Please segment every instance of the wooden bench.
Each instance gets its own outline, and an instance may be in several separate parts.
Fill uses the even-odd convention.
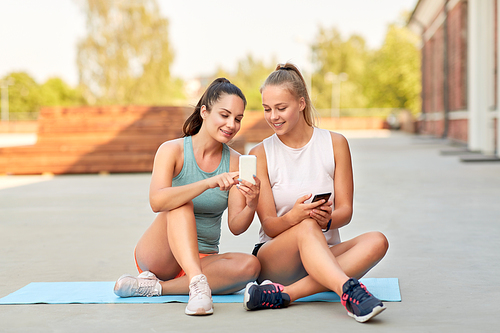
[[[45,108],[41,110],[38,123],[37,142],[32,146],[0,148],[0,174],[37,174],[106,173],[151,172],[155,153],[159,146],[165,141],[182,137],[182,127],[185,120],[192,113],[192,108],[184,107],[111,106],[101,107],[83,107],[63,108],[59,107]],[[245,153],[245,144],[260,142],[274,133],[265,120],[263,111],[246,111],[239,132],[229,145],[240,153]],[[376,129],[383,128],[383,119],[368,118],[326,119],[321,120],[320,127],[332,129]]]
[[[12,147],[0,148],[0,174],[41,174],[45,173],[58,174],[85,173],[151,172],[154,156],[157,149],[163,142],[175,138],[182,137],[182,125],[193,109],[182,107],[107,106],[106,107],[46,108],[41,110],[38,124],[37,141],[34,146]]]
[[[159,146],[165,141],[182,137],[182,125],[193,109],[186,107],[109,106],[102,107],[46,108],[41,110],[38,124],[37,143],[32,146],[0,148],[0,174],[39,174],[98,173],[151,172],[155,153]],[[240,153],[245,153],[245,144],[260,142],[274,133],[265,120],[263,111],[245,111],[241,129],[229,145]],[[320,123],[320,127],[333,130],[340,129],[384,129],[384,120],[375,118],[323,118]]]
[[[119,173],[134,172],[151,172],[156,151],[163,142],[183,136],[182,127],[185,120],[192,113],[192,108],[183,107],[109,106],[101,107],[54,107],[41,109],[38,122],[37,139],[36,145],[0,148],[0,174],[18,175],[37,174]],[[244,153],[246,142],[259,142],[274,133],[267,124],[262,112],[246,111],[241,130],[229,145],[240,153]]]

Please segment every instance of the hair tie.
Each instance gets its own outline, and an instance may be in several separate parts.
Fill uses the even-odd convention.
[[[218,83],[231,83],[227,78],[219,77],[221,78],[217,78],[215,81]]]
[[[283,66],[278,69],[280,70],[291,70],[291,68]]]

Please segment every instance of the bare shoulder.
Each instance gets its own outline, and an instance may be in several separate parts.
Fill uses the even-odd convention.
[[[265,151],[263,143],[259,143],[251,149],[249,153],[253,155],[260,156],[266,157],[265,156]]]
[[[257,169],[262,171],[261,176],[262,174],[267,175],[267,160],[265,150],[263,143],[259,143],[250,150],[249,154],[254,155],[257,157]],[[259,170],[258,173],[259,175]]]
[[[157,179],[158,175],[163,175],[162,178],[168,172],[172,177],[172,174],[177,175],[182,167],[183,166],[184,152],[183,138],[173,140],[167,141],[161,144],[156,153],[153,166],[153,178]]]
[[[345,149],[349,150],[349,145],[347,140],[344,135],[343,135],[339,133],[330,131],[330,134],[331,136],[334,149]]]
[[[184,143],[184,138],[177,138],[179,139],[170,140],[165,142],[161,144],[157,151],[157,155],[162,155],[179,154],[183,153],[184,146],[183,141]]]
[[[349,145],[347,140],[342,134],[334,132],[329,132],[331,133],[334,155],[335,162],[338,166],[342,163],[346,163],[351,164],[351,155]]]

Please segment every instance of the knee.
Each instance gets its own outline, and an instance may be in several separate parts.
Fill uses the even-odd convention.
[[[245,255],[244,257],[239,260],[240,266],[240,275],[246,277],[248,281],[252,281],[256,280],[260,273],[261,269],[260,261],[254,256],[252,255]]]
[[[192,215],[194,214],[194,206],[192,202],[193,201],[188,201],[188,202],[174,209],[165,212],[167,219],[171,216],[179,217],[179,216]]]
[[[321,233],[321,229],[317,222],[314,219],[308,218],[306,219],[305,219],[295,226],[294,227],[297,232],[299,236],[304,236],[313,234],[319,232]]]
[[[172,210],[173,211],[177,210],[181,211],[186,210],[190,211],[190,212],[194,210],[194,206],[192,202],[193,201],[189,201],[184,204]]]
[[[389,246],[389,244],[388,240],[384,234],[380,232],[371,232],[367,234],[369,235],[370,243],[372,246],[372,253],[378,257],[379,259],[383,258],[388,250]]]

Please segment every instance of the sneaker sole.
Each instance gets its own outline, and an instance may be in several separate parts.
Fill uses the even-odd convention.
[[[247,305],[250,299],[249,289],[254,285],[257,285],[257,283],[253,282],[249,282],[246,286],[244,293],[244,299],[243,306],[247,311],[251,311],[252,310],[248,308]]]
[[[378,306],[374,308],[373,309],[370,313],[364,316],[357,316],[350,312],[348,312],[348,315],[353,318],[358,322],[364,323],[382,312],[387,308],[383,305],[384,306]]]
[[[212,308],[208,310],[208,311],[203,308],[200,308],[193,312],[194,311],[191,311],[186,308],[185,310],[185,314],[187,315],[196,316],[200,316],[209,315],[213,314],[213,306]]]

